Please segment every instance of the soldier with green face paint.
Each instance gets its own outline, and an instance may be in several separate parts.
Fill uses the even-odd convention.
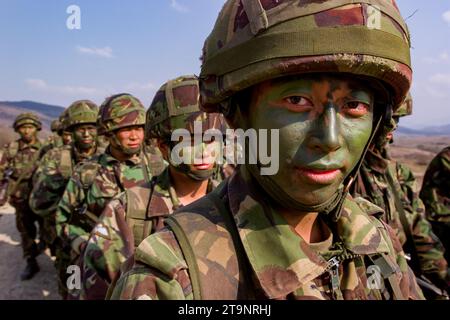
[[[57,237],[56,224],[56,209],[65,189],[67,183],[76,165],[100,152],[97,147],[96,142],[97,133],[96,122],[98,111],[98,107],[92,102],[88,100],[80,100],[72,103],[64,113],[63,130],[71,133],[73,140],[71,144],[51,149],[42,158],[33,178],[34,186],[29,201],[30,206],[35,213],[44,218],[46,234],[46,240],[52,252],[56,257],[55,265],[58,271],[60,293],[64,298],[66,294],[65,286],[66,272],[64,266],[71,261],[65,249],[64,239]]]
[[[384,212],[382,219],[394,229],[405,251],[410,257],[409,264],[419,279],[419,283],[427,299],[446,299],[448,272],[448,264],[444,257],[444,249],[442,243],[433,232],[430,224],[425,218],[425,208],[416,191],[415,179],[410,169],[406,165],[396,162],[388,156],[387,145],[393,141],[393,133],[397,128],[400,117],[412,114],[412,99],[409,93],[407,98],[393,114],[391,121],[380,130],[379,138],[370,146],[360,170],[357,181],[352,188],[352,195],[361,196],[382,208]]]
[[[171,134],[176,130],[185,130],[189,133],[189,137],[194,134],[195,123],[201,127],[202,132],[208,129],[217,129],[221,134],[225,124],[221,114],[207,114],[200,111],[198,104],[199,92],[197,79],[193,76],[183,76],[166,83],[160,88],[147,112],[145,132],[147,141],[154,139],[169,166],[158,176],[153,178],[150,185],[143,187],[133,187],[120,194],[108,204],[90,236],[82,261],[82,299],[104,299],[107,293],[108,285],[117,280],[122,263],[132,256],[135,247],[146,237],[162,228],[164,219],[175,210],[196,200],[214,189],[218,183],[212,178],[217,169],[214,152],[217,145],[213,143],[202,143],[196,148],[190,145],[183,149],[184,155],[189,158],[186,153],[201,152],[201,158],[210,160],[197,164],[183,163],[177,164],[172,157],[172,151],[179,141],[171,141]]]
[[[23,251],[23,255],[27,262],[26,268],[21,274],[21,280],[27,280],[32,278],[39,270],[36,257],[40,252],[44,243],[42,231],[43,222],[41,218],[34,213],[29,207],[28,202],[32,186],[32,175],[35,169],[35,164],[38,160],[40,151],[42,144],[37,136],[37,132],[40,131],[42,126],[38,116],[32,113],[24,113],[17,116],[13,125],[14,130],[20,135],[19,139],[4,146],[4,150],[0,160],[0,180],[2,180],[5,174],[9,176],[8,189],[6,190],[9,201],[16,211],[16,225],[21,237],[21,244]],[[37,235],[36,222],[39,224],[40,244],[39,249],[35,241]],[[2,202],[0,206],[5,205]]]
[[[420,192],[420,197],[423,201],[426,209],[426,217],[432,225],[434,231],[442,241],[446,251],[446,257],[447,261],[450,261],[450,146],[440,151],[432,160],[429,164],[425,173],[423,183]],[[448,283],[450,286],[450,279]]]
[[[109,200],[117,194],[132,187],[148,185],[153,175],[160,173],[162,169],[162,159],[157,159],[144,152],[144,139],[145,109],[139,100],[130,94],[119,94],[107,98],[101,106],[97,123],[100,133],[109,140],[109,145],[105,152],[79,165],[75,170],[66,187],[57,211],[57,221],[60,228],[59,233],[71,247],[72,260],[77,259],[85,246],[90,232]],[[79,292],[75,290],[71,292],[71,298],[76,298]]]
[[[353,198],[347,194],[364,155],[379,126],[385,125],[392,108],[403,101],[411,85],[410,46],[408,29],[393,1],[370,0],[358,2],[348,0],[302,1],[229,0],[225,4],[204,47],[200,80],[201,107],[208,112],[222,112],[232,128],[267,130],[279,138],[279,143],[270,143],[268,150],[278,148],[279,171],[266,176],[261,151],[253,152],[258,161],[241,164],[234,174],[206,196],[188,206],[182,208],[166,219],[166,228],[147,237],[136,249],[134,267],[118,279],[112,298],[125,299],[359,299],[423,299],[422,293],[408,265],[398,239],[391,228],[378,218],[383,212],[380,208],[361,198]],[[249,145],[245,145],[245,153],[251,156]],[[377,21],[368,17],[377,12]]]

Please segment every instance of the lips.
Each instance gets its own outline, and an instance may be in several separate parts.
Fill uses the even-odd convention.
[[[334,182],[338,178],[342,171],[338,168],[332,169],[326,169],[304,168],[296,168],[296,173],[301,177],[309,182],[316,184],[330,184]]]
[[[204,163],[200,164],[195,164],[193,165],[195,169],[200,170],[206,170],[211,168],[212,166],[212,164],[207,163]]]

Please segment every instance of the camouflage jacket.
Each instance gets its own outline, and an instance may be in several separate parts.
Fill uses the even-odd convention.
[[[33,189],[29,201],[31,209],[37,214],[44,217],[54,214],[57,208],[69,179],[72,174],[74,169],[78,163],[85,161],[99,152],[98,150],[93,154],[88,155],[81,153],[72,145],[68,145],[50,149],[43,157],[33,176]]]
[[[437,154],[433,160],[430,163],[426,171],[420,193],[421,198],[425,204],[427,217],[429,220],[443,223],[450,227],[450,147],[447,147]]]
[[[406,251],[411,254],[410,249],[405,247],[407,240],[407,236],[400,217],[400,213],[397,207],[394,192],[398,195],[407,221],[409,225],[409,232],[412,236],[420,270],[414,270],[432,279],[439,279],[444,282],[447,277],[447,263],[444,257],[444,249],[442,243],[433,232],[430,224],[426,219],[424,206],[416,192],[415,179],[409,168],[394,161],[385,159],[380,156],[376,153],[369,151],[366,155],[365,160],[360,171],[360,179],[357,184],[356,195],[360,195],[383,209],[384,213],[382,219],[392,227]],[[389,183],[387,175],[392,176],[393,186]]]
[[[116,195],[127,189],[137,186],[144,186],[149,184],[152,176],[151,165],[143,152],[136,158],[121,162],[112,156],[108,147],[105,152],[91,159],[90,161],[82,163],[76,167],[72,176],[67,184],[56,214],[58,235],[70,244],[75,253],[79,253],[80,245],[86,242],[91,231],[108,202]]]
[[[25,143],[20,139],[5,145],[0,161],[0,180],[3,179],[4,172],[8,169],[12,169],[12,173],[10,177],[12,183],[9,184],[8,192],[13,202],[18,202],[27,201],[32,187],[31,182],[33,173],[36,168],[35,164],[39,157],[39,152],[42,146],[41,141],[37,139],[35,143],[30,145]],[[16,182],[20,177],[21,179],[20,183],[16,186]]]
[[[167,167],[159,176],[154,178],[150,188],[134,187],[119,195],[107,205],[99,221],[91,234],[82,258],[82,286],[81,299],[104,299],[110,283],[117,279],[121,264],[131,257],[135,249],[145,237],[164,228],[164,219],[174,211],[182,206],[170,181],[169,171]],[[211,191],[219,184],[214,180],[210,180],[207,191]]]
[[[267,200],[251,186],[251,180],[242,167],[207,196],[171,215],[166,221],[169,227],[155,233],[144,240],[135,251],[135,265],[118,280],[112,295],[113,299],[244,299],[252,296],[258,299],[390,299],[389,288],[395,287],[399,298],[422,299],[422,294],[406,262],[400,243],[387,225],[374,216],[381,209],[362,199],[357,200],[348,197],[343,205],[340,219],[335,223],[329,223],[330,229],[334,230],[325,244],[308,244],[290,227],[282,216],[267,204]],[[389,271],[389,281],[381,277],[373,283],[371,274],[379,265],[373,265],[371,258],[376,256],[382,260]],[[182,229],[189,245],[182,250],[174,229],[179,236]],[[207,201],[210,195],[215,195],[218,202]]]

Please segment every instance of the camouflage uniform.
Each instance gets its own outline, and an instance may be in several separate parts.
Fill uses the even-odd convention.
[[[134,254],[134,249],[146,236],[163,228],[163,220],[176,209],[182,206],[171,182],[172,178],[167,167],[164,172],[152,180],[152,185],[132,188],[121,194],[109,203],[92,233],[83,256],[82,271],[82,292],[80,298],[85,299],[104,299],[107,293],[108,285],[116,280],[119,273],[121,264]],[[146,140],[155,139],[170,139],[170,132],[176,129],[186,128],[192,131],[194,121],[202,121],[205,127],[222,130],[224,126],[224,120],[220,115],[208,116],[200,111],[198,105],[198,81],[192,76],[176,78],[166,91],[166,84],[158,91],[147,114],[146,129]],[[174,115],[175,106],[171,107],[162,93],[167,94],[168,90],[172,91],[175,103],[180,107]],[[217,186],[218,182],[214,178],[215,169],[208,173],[210,175],[207,193]],[[126,209],[133,205],[132,209]]]
[[[433,232],[430,223],[424,218],[425,209],[423,204],[411,187],[415,182],[409,169],[405,166],[384,158],[377,152],[369,151],[361,168],[360,179],[355,192],[382,208],[384,212],[382,219],[393,228],[405,251],[412,256],[411,266],[418,275],[422,274],[442,289],[446,289],[447,270],[448,266],[444,256],[444,249],[441,242]],[[407,246],[407,235],[402,223],[398,206],[401,206],[407,221],[409,232],[412,236],[414,249]],[[394,193],[396,193],[400,200],[397,204]]]
[[[380,136],[367,153],[361,168],[357,183],[353,186],[355,194],[362,196],[384,210],[383,220],[394,229],[404,249],[411,257],[410,264],[417,276],[423,275],[443,291],[447,289],[446,280],[448,276],[447,272],[448,264],[444,257],[444,249],[442,243],[433,232],[430,224],[425,217],[425,208],[416,191],[415,177],[408,167],[391,159],[388,153],[387,144],[392,142],[392,133],[396,130],[400,117],[412,115],[412,97],[409,93],[407,98],[395,112],[389,124],[384,127]],[[436,293],[425,291],[427,298],[437,298]]]
[[[43,244],[43,220],[31,210],[28,203],[32,186],[32,175],[35,169],[35,164],[38,160],[42,143],[37,137],[35,142],[30,145],[21,139],[10,143],[4,146],[4,151],[0,160],[0,180],[3,179],[3,175],[8,168],[13,170],[8,187],[9,202],[16,209],[16,225],[21,237],[21,243],[23,251],[23,256],[27,259],[28,265],[34,265],[33,270],[38,270],[37,264],[34,258],[40,253],[35,241],[37,233],[35,222],[39,223],[39,236]],[[35,125],[39,131],[41,128],[41,123],[37,116],[31,113],[26,113],[18,116],[15,121],[13,126],[16,132],[23,125],[30,124]]]
[[[298,235],[271,203],[289,207],[291,203],[285,203],[267,188],[267,180],[255,174],[255,166],[247,164],[238,168],[237,172],[204,198],[181,209],[166,219],[167,228],[146,238],[136,250],[134,267],[121,276],[113,293],[112,298],[191,299],[237,299],[252,298],[287,299],[393,299],[421,299],[422,295],[412,272],[408,267],[400,244],[390,227],[374,217],[382,211],[368,202],[346,196],[346,192],[356,172],[352,172],[342,184],[344,191],[333,198],[338,202],[315,211],[329,221],[332,237],[321,243],[309,244]],[[230,0],[225,3],[212,32],[205,42],[200,79],[201,107],[208,112],[223,112],[229,121],[238,120],[237,125],[245,126],[248,120],[245,90],[264,81],[284,76],[312,73],[340,72],[376,78],[392,88],[391,100],[395,106],[404,100],[411,81],[408,30],[393,1],[367,1],[360,3],[349,1],[276,1]],[[367,273],[382,262],[387,269],[379,268],[384,277],[378,286],[372,285]],[[380,9],[380,25],[370,29],[369,14],[373,5]],[[393,44],[396,51],[388,49]],[[360,41],[367,45],[362,49]]]
[[[426,209],[426,217],[431,223],[435,232],[442,241],[446,250],[446,255],[447,261],[450,261],[450,187],[450,147],[446,147],[435,156],[428,166],[424,178],[420,193],[420,197],[423,201]]]
[[[136,186],[148,185],[153,175],[161,172],[162,167],[158,166],[154,156],[146,153],[142,150],[128,160],[120,161],[111,154],[111,144],[105,152],[81,164],[76,168],[65,189],[57,210],[57,228],[59,236],[64,239],[66,243],[70,244],[72,261],[78,260],[80,252],[85,245],[89,235],[97,220],[109,200],[119,193]],[[140,101],[128,94],[120,94],[109,98],[101,105],[98,122],[101,134],[107,134],[119,129],[134,126],[145,126],[145,110]],[[74,298],[78,293],[72,292]]]
[[[61,270],[61,265],[65,265],[68,258],[64,251],[64,244],[61,238],[57,238],[56,225],[56,209],[65,189],[67,183],[74,169],[77,164],[90,158],[100,151],[94,143],[87,153],[81,151],[73,141],[72,144],[54,148],[47,152],[42,159],[39,166],[34,175],[33,180],[34,183],[29,202],[30,206],[35,213],[44,218],[45,228],[47,232],[46,237],[46,241],[56,258],[55,264],[58,271],[59,289],[62,296],[65,297],[66,293],[65,287],[66,273],[65,269]],[[76,101],[70,105],[66,112],[63,124],[64,130],[73,132],[78,125],[95,124],[98,112],[98,108],[93,102],[86,100]]]

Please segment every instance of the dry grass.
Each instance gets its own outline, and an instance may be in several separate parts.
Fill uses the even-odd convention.
[[[396,160],[409,166],[414,173],[418,181],[418,188],[422,185],[423,176],[429,163],[437,153],[450,144],[450,136],[410,136],[396,135],[394,144],[391,145],[390,150],[391,157]]]

